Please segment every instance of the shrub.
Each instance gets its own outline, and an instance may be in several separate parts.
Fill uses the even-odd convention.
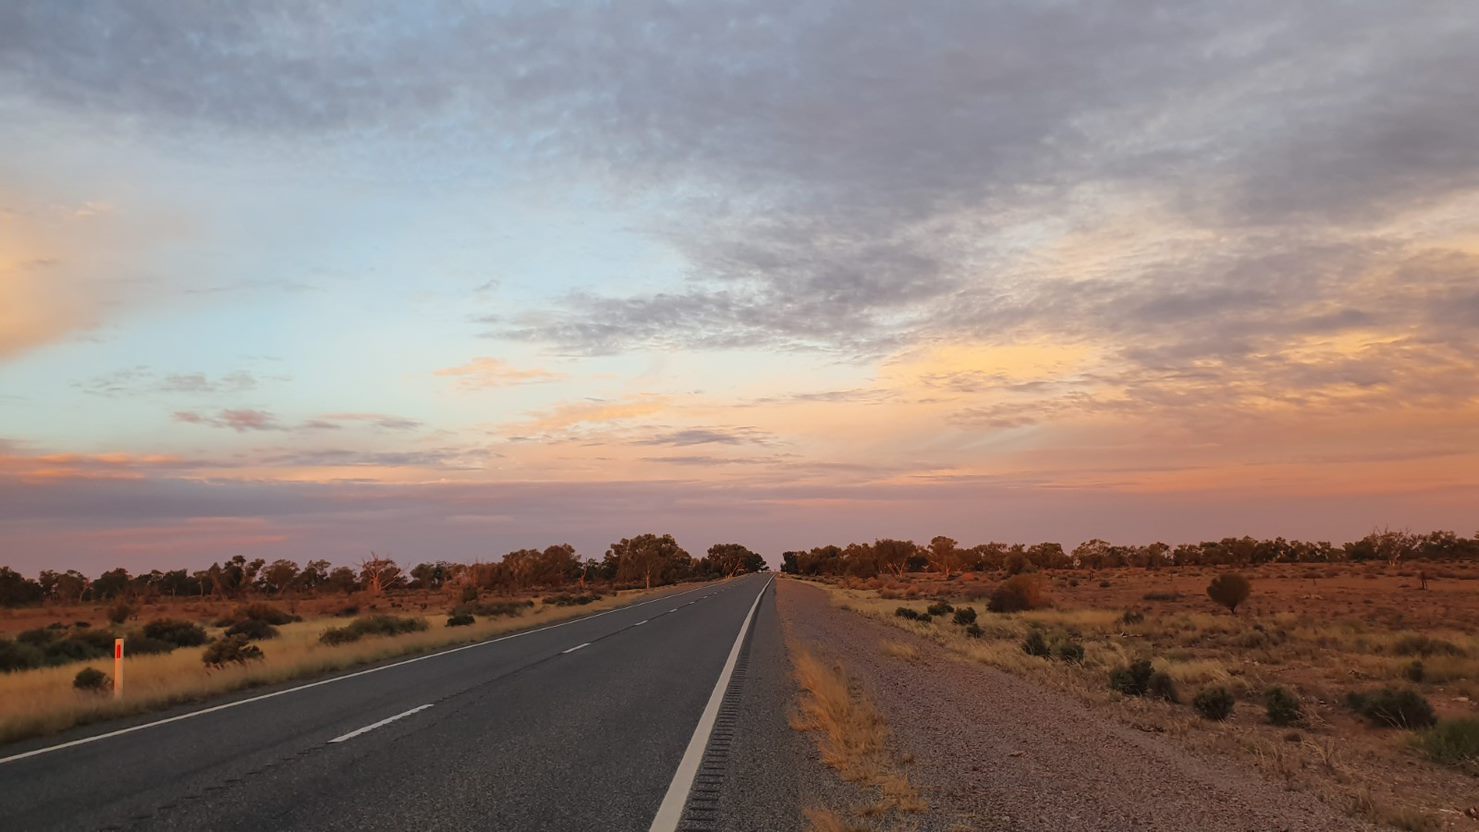
[[[1193,706],[1204,718],[1214,721],[1222,721],[1227,719],[1232,713],[1235,703],[1234,695],[1224,687],[1215,686],[1201,690],[1193,699]]]
[[[282,610],[270,604],[262,602],[255,602],[240,606],[232,613],[231,622],[239,622],[248,620],[264,622],[271,625],[278,626],[301,621],[301,617]]]
[[[601,598],[600,594],[592,593],[577,594],[563,593],[544,598],[543,603],[547,605],[566,606],[587,605]]]
[[[896,609],[895,613],[896,617],[902,618],[908,620],[927,620],[928,616],[922,614],[912,608],[900,606]]]
[[[1236,608],[1246,600],[1251,592],[1251,585],[1245,577],[1237,573],[1225,573],[1215,577],[1207,587],[1207,595],[1217,603],[1228,608],[1232,614],[1236,614]]]
[[[1126,695],[1143,696],[1148,691],[1150,679],[1154,672],[1151,662],[1143,659],[1115,669],[1110,674],[1110,687],[1115,690]]]
[[[1046,658],[1051,655],[1051,650],[1041,631],[1034,629],[1029,632],[1021,645],[1022,650],[1029,655]]]
[[[73,685],[76,690],[91,693],[103,693],[111,690],[112,680],[108,675],[96,669],[88,667],[79,671],[74,678]]]
[[[179,647],[199,646],[206,643],[207,637],[205,630],[196,624],[181,620],[164,618],[151,621],[144,626],[143,633],[147,637],[172,643]]]
[[[202,662],[209,668],[220,669],[229,664],[244,664],[249,661],[260,660],[264,658],[261,648],[253,644],[245,636],[236,635],[223,637],[211,642],[202,655]]]
[[[488,617],[519,616],[528,608],[533,606],[533,601],[506,601],[504,602],[485,602],[468,605],[458,608],[462,612]]]
[[[171,652],[178,648],[174,643],[141,635],[134,635],[127,638],[126,643],[126,650],[129,655],[142,655],[163,654]]]
[[[1142,596],[1143,600],[1155,602],[1167,602],[1180,600],[1182,596],[1178,593],[1174,592],[1150,592]]]
[[[1142,623],[1146,618],[1142,612],[1132,609],[1124,612],[1120,619],[1121,624],[1126,625],[1133,625]]]
[[[977,619],[977,613],[972,607],[960,607],[955,609],[952,619],[955,624],[960,625],[966,625],[973,624]]]
[[[1403,656],[1417,656],[1428,657],[1439,655],[1462,657],[1467,653],[1463,648],[1451,642],[1421,634],[1412,634],[1403,637],[1394,644],[1392,649],[1395,654]]]
[[[1082,644],[1071,640],[1066,640],[1057,644],[1055,650],[1055,655],[1059,660],[1070,663],[1082,663],[1085,657],[1085,650]]]
[[[106,633],[90,631],[76,634],[71,637],[50,642],[43,649],[45,662],[51,664],[63,664],[74,661],[84,661],[111,656],[113,645],[113,637]]]
[[[130,604],[123,600],[119,600],[110,606],[107,612],[107,617],[110,622],[116,625],[123,625],[136,611]]]
[[[446,622],[446,627],[451,627],[466,626],[474,624],[476,619],[473,615],[466,613],[455,613],[450,615]]]
[[[982,628],[976,623],[967,624],[964,630],[965,635],[970,638],[981,638],[983,634]]]
[[[266,640],[278,637],[279,633],[276,627],[264,620],[255,618],[246,618],[236,623],[226,630],[225,635],[230,636],[241,636],[249,640]]]
[[[1403,671],[1403,675],[1409,680],[1415,683],[1419,683],[1423,681],[1425,677],[1425,667],[1423,661],[1419,659],[1411,662],[1404,666]]]
[[[1002,613],[1018,612],[1044,607],[1048,602],[1041,578],[1033,574],[1019,574],[1007,579],[992,592],[987,607],[991,612]]]
[[[43,647],[58,638],[58,632],[50,628],[38,628],[21,632],[16,637],[17,642],[37,647]]]
[[[463,587],[459,596],[461,603],[471,603],[478,601],[479,593],[477,587],[472,585],[468,585]]]
[[[1364,693],[1352,692],[1347,697],[1347,704],[1376,727],[1391,727],[1409,729],[1425,728],[1436,723],[1436,715],[1430,703],[1418,693],[1409,689],[1384,688],[1376,691]]]
[[[361,616],[344,627],[326,629],[320,636],[320,642],[329,645],[336,645],[356,641],[367,636],[391,636],[426,630],[428,625],[424,619],[416,617],[401,617],[386,615]]]
[[[927,609],[928,614],[932,616],[940,616],[952,613],[956,610],[950,603],[941,601],[931,604]]]
[[[45,660],[43,652],[33,645],[18,641],[12,641],[8,639],[0,639],[0,672],[11,672],[36,668],[42,666]]]
[[[1282,687],[1276,686],[1268,689],[1264,696],[1267,718],[1270,724],[1278,726],[1288,726],[1299,724],[1303,719],[1301,700]]]
[[[1101,588],[1108,588],[1112,587],[1112,583],[1107,580],[1101,580],[1097,585]]]
[[[1180,701],[1174,680],[1169,674],[1162,671],[1152,672],[1147,684],[1146,695],[1153,698],[1158,698],[1171,703],[1176,703]]]
[[[1415,742],[1418,748],[1434,761],[1479,774],[1479,718],[1470,717],[1444,721],[1418,735]]]

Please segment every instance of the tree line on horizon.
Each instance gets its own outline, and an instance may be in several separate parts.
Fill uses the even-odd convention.
[[[695,558],[680,546],[671,534],[645,534],[613,542],[600,560],[581,557],[570,544],[513,550],[495,561],[467,563],[445,561],[423,562],[406,569],[390,557],[373,553],[355,566],[333,565],[328,560],[311,560],[301,565],[292,559],[269,560],[238,555],[196,571],[181,569],[133,574],[121,566],[90,577],[77,570],[43,570],[33,579],[0,565],[0,606],[140,600],[163,597],[206,597],[235,599],[251,595],[270,597],[309,597],[365,591],[376,594],[398,589],[436,591],[455,586],[512,594],[540,588],[557,589],[572,585],[641,586],[647,588],[686,580],[724,577],[769,569],[763,558],[738,542],[712,545],[704,556]]]
[[[1186,566],[1246,566],[1270,563],[1305,563],[1384,562],[1395,564],[1406,560],[1479,561],[1479,533],[1468,539],[1449,531],[1434,531],[1427,534],[1385,530],[1338,546],[1329,542],[1243,537],[1172,546],[1162,542],[1145,545],[1118,545],[1094,538],[1067,552],[1059,543],[1020,544],[988,543],[963,548],[950,537],[936,536],[925,546],[909,540],[884,539],[842,546],[830,545],[782,553],[782,573],[812,576],[846,576],[868,578],[889,574],[900,576],[908,572],[935,571],[948,578],[958,572],[996,571],[1011,574],[1044,569],[1092,569],[1127,567],[1156,568]]]

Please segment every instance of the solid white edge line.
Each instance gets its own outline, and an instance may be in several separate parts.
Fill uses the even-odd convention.
[[[591,642],[586,642],[567,649],[560,652],[563,654],[568,654],[586,647],[590,646]]]
[[[421,711],[431,708],[433,704],[425,704],[352,731],[329,741],[331,743],[340,743],[369,732]]]
[[[522,631],[396,662],[325,679],[282,690],[230,702],[158,720],[11,755],[0,759],[0,765],[68,748],[87,744],[220,711],[362,676],[398,667],[561,627],[700,591],[700,588],[626,605],[601,612],[548,625],[535,629]]]
[[[745,618],[713,690],[651,826],[648,832],[676,832],[719,712],[723,697],[731,679],[745,638],[761,599],[774,580],[773,576],[766,580]]]

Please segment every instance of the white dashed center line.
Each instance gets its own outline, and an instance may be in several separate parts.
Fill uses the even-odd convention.
[[[431,708],[433,704],[425,704],[402,713],[376,722],[330,740],[331,743],[340,743],[364,734],[421,711]]]
[[[562,654],[567,654],[581,649],[590,645],[589,641],[575,646],[562,651]]]

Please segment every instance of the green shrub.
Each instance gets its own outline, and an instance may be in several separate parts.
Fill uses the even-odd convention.
[[[125,647],[128,655],[142,655],[163,654],[171,652],[178,648],[174,643],[139,635],[134,635],[127,638]]]
[[[1443,721],[1421,733],[1415,740],[1417,747],[1431,759],[1437,762],[1464,770],[1479,775],[1479,718],[1470,717]]]
[[[243,636],[224,636],[210,643],[202,655],[202,662],[209,668],[220,669],[229,664],[244,664],[249,661],[262,660],[264,656],[262,650]]]
[[[110,606],[107,612],[107,617],[110,622],[116,625],[122,625],[131,617],[136,613],[135,608],[126,601],[121,599]]]
[[[1153,666],[1149,660],[1142,659],[1133,662],[1129,665],[1116,668],[1110,673],[1110,687],[1124,695],[1141,696],[1145,695],[1149,687],[1151,677],[1154,673]]]
[[[1121,625],[1133,625],[1142,623],[1146,618],[1142,612],[1132,609],[1124,612],[1120,618]]]
[[[971,607],[959,607],[954,610],[952,619],[955,624],[960,625],[968,625],[977,621],[977,612]]]
[[[1298,724],[1303,721],[1302,705],[1299,699],[1284,688],[1276,686],[1268,689],[1264,697],[1267,718],[1270,724],[1278,726],[1289,726]]]
[[[1046,658],[1051,655],[1051,650],[1041,631],[1035,629],[1029,631],[1021,645],[1022,650],[1029,655]]]
[[[1228,608],[1231,613],[1235,614],[1237,607],[1247,599],[1251,592],[1251,585],[1247,578],[1238,573],[1225,573],[1214,578],[1207,587],[1207,595],[1217,603]]]
[[[277,638],[279,634],[278,629],[265,620],[256,618],[246,618],[234,624],[224,632],[226,636],[242,636],[249,640],[265,640]]]
[[[1150,592],[1142,596],[1144,601],[1161,602],[1167,602],[1176,601],[1181,599],[1181,594],[1176,592]]]
[[[43,649],[46,664],[63,664],[75,661],[85,661],[102,658],[111,657],[113,648],[113,637],[108,633],[97,631],[79,632],[70,637],[50,642]]]
[[[91,693],[103,693],[111,690],[112,680],[110,676],[96,669],[88,667],[79,671],[74,678],[73,685],[76,690]]]
[[[928,617],[911,608],[901,606],[896,609],[895,613],[896,617],[902,618],[908,620],[918,620],[927,619]]]
[[[932,616],[941,616],[953,613],[956,609],[949,602],[939,601],[930,605],[927,609],[928,614]]]
[[[1391,727],[1407,729],[1427,728],[1436,722],[1436,715],[1430,703],[1418,693],[1409,689],[1384,688],[1373,692],[1352,692],[1347,697],[1347,704],[1376,727]]]
[[[193,623],[181,620],[164,618],[151,621],[144,626],[143,633],[147,637],[172,643],[179,647],[199,646],[206,643],[207,635],[204,629]]]
[[[978,639],[983,636],[983,630],[977,623],[970,623],[964,628],[964,632],[967,637]]]
[[[1034,574],[1019,574],[1009,578],[996,587],[991,594],[987,606],[989,611],[997,613],[1017,612],[1036,609],[1047,605],[1047,598],[1041,578]]]
[[[1425,667],[1422,659],[1416,659],[1404,666],[1403,671],[1403,675],[1410,681],[1416,683],[1421,683],[1425,677]]]
[[[1147,684],[1146,695],[1152,698],[1158,698],[1171,703],[1176,703],[1180,701],[1174,680],[1170,675],[1162,671],[1152,672]]]
[[[42,651],[33,645],[22,642],[0,638],[0,672],[11,672],[32,669],[40,667],[45,663],[45,657]]]
[[[361,616],[344,627],[326,629],[320,636],[320,642],[329,645],[336,645],[356,641],[367,636],[391,636],[426,630],[428,626],[424,619],[416,617],[401,617],[386,615]]]
[[[455,613],[450,615],[446,622],[446,627],[451,627],[468,626],[474,624],[476,619],[473,615],[466,613]]]
[[[533,606],[533,601],[505,601],[503,602],[485,602],[470,604],[459,609],[464,612],[485,617],[509,617],[522,615],[525,610]]]
[[[594,593],[572,594],[568,592],[544,598],[543,603],[547,605],[566,606],[587,605],[602,598],[599,594]]]
[[[59,638],[59,632],[51,627],[47,628],[39,628],[23,631],[16,636],[16,641],[25,644],[41,648]]]
[[[232,623],[249,620],[264,622],[271,625],[278,626],[301,621],[301,617],[287,612],[265,602],[253,602],[239,607],[231,614]]]
[[[1200,690],[1193,700],[1193,706],[1204,718],[1214,721],[1222,721],[1227,719],[1232,713],[1235,703],[1235,696],[1224,687],[1215,686]]]
[[[1055,648],[1055,655],[1059,660],[1070,663],[1082,663],[1085,657],[1085,649],[1081,643],[1071,640],[1065,640],[1058,643]]]
[[[472,603],[477,601],[479,595],[477,587],[472,585],[467,585],[462,588],[460,595],[460,603]]]

